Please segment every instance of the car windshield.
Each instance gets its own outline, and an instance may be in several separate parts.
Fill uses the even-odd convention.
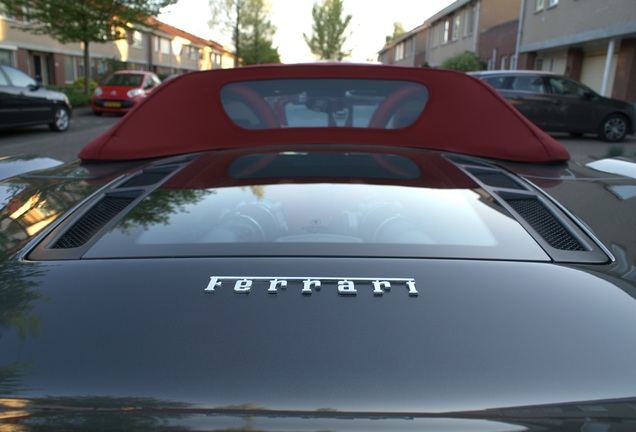
[[[418,155],[418,161],[396,154],[353,152],[308,152],[246,154],[229,161],[217,153],[202,158],[155,190],[142,200],[89,249],[83,258],[183,256],[273,255],[386,256],[478,258],[543,260],[547,258],[537,244],[508,212],[493,201],[484,190],[442,157],[426,154]]]
[[[26,74],[20,70],[10,67],[4,65],[3,69],[8,76],[14,86],[19,87],[24,87],[35,86],[37,85],[36,81]]]
[[[391,128],[403,128],[413,124],[423,111],[429,94],[426,87],[419,83],[391,80],[313,79],[290,79],[288,80],[269,80],[234,83],[227,85],[222,89],[221,98],[225,112],[236,125],[246,129],[264,129],[284,127],[345,127],[366,128],[370,127]]]
[[[104,85],[119,86],[123,86],[138,87],[142,84],[144,76],[140,74],[112,74],[104,83]]]

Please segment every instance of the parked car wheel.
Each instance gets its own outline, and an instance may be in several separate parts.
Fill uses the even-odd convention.
[[[629,129],[629,126],[626,118],[619,114],[611,114],[604,119],[600,126],[598,134],[603,141],[614,142],[620,141],[624,139]]]
[[[54,131],[60,132],[64,131],[68,129],[70,125],[70,115],[67,109],[63,107],[57,107],[55,112],[54,121],[49,124],[50,129]]]

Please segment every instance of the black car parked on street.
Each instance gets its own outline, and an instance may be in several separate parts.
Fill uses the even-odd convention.
[[[567,132],[576,137],[588,133],[596,133],[601,140],[611,142],[622,141],[628,133],[634,133],[635,113],[634,105],[621,100],[605,98],[583,84],[565,76],[543,71],[521,71],[501,70],[493,71],[470,72],[470,74],[484,80],[499,92],[531,121],[544,130],[552,132]]]
[[[20,70],[7,65],[0,65],[0,128],[48,124],[51,130],[60,132],[69,129],[72,111],[72,107],[66,95],[62,92],[46,89],[39,82]]]

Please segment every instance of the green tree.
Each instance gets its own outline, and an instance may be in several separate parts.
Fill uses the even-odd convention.
[[[391,35],[387,35],[385,38],[385,43],[388,44],[392,41],[404,34],[406,33],[405,29],[401,23],[396,21],[395,23],[394,21],[394,27],[393,34]]]
[[[208,0],[213,17],[209,22],[209,26],[219,28],[225,34],[232,34],[231,38],[234,49],[234,66],[238,68],[240,61],[244,64],[275,63],[280,62],[277,48],[273,48],[272,40],[276,29],[272,24],[270,18],[270,4],[265,0]]]
[[[350,55],[350,51],[343,51],[343,47],[348,36],[344,34],[352,18],[351,14],[343,17],[344,7],[343,0],[322,0],[322,4],[314,3],[312,10],[313,21],[311,38],[304,33],[303,34],[304,39],[313,54],[322,60],[342,60]]]
[[[463,53],[457,54],[444,60],[441,65],[441,68],[454,70],[464,72],[483,70],[487,64],[475,53],[470,51],[464,51]]]
[[[84,52],[84,68],[85,92],[89,94],[90,70],[90,43],[103,43],[127,38],[130,30],[136,26],[150,27],[149,18],[158,15],[162,8],[177,2],[177,0],[0,0],[0,4],[4,5],[12,15],[26,15],[30,22],[30,26],[18,27],[22,30],[35,34],[46,35],[62,43],[82,43]]]
[[[246,18],[247,0],[209,0],[209,4],[212,17],[208,24],[211,28],[220,28],[221,32],[232,34],[231,38],[234,49],[234,67],[238,67],[242,53],[242,44],[241,31],[243,22]]]
[[[241,58],[244,65],[271,63],[280,63],[280,57],[277,48],[273,48],[273,36],[277,28],[272,25],[270,18],[271,5],[264,0],[248,0],[248,6],[243,24],[241,33],[242,47],[242,53]]]

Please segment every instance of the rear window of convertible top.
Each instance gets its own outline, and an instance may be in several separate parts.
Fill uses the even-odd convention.
[[[237,126],[247,129],[260,129],[316,127],[391,128],[395,129],[409,126],[421,115],[428,98],[427,88],[422,84],[408,81],[359,79],[290,79],[288,80],[267,80],[239,82],[225,85],[220,93],[224,111]]]

